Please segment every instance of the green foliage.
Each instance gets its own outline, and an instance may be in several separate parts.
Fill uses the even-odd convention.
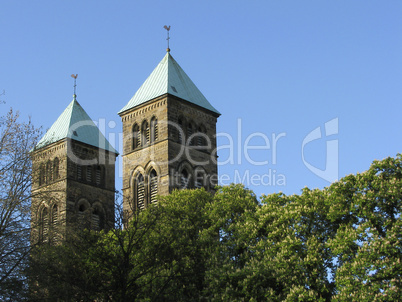
[[[31,162],[29,151],[34,147],[40,133],[39,129],[35,128],[30,121],[24,122],[20,121],[19,113],[10,109],[6,116],[0,116],[0,300],[5,301],[21,301],[26,288],[26,279],[23,272],[26,266],[30,248],[29,243],[30,226],[31,170]]]
[[[303,189],[301,194],[288,196],[281,193],[263,196],[259,202],[253,192],[240,185],[220,186],[214,195],[202,190],[173,191],[169,196],[159,198],[158,205],[136,213],[125,230],[113,230],[108,233],[96,233],[86,232],[58,247],[45,247],[34,262],[40,266],[41,272],[34,275],[39,284],[48,285],[47,296],[64,293],[64,300],[77,301],[310,301],[401,301],[402,243],[401,203],[402,199],[402,157],[396,157],[374,162],[368,171],[357,175],[350,175],[322,190]]]

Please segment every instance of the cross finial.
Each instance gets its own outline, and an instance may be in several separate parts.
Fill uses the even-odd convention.
[[[74,78],[74,92],[73,97],[75,101],[76,99],[76,79],[78,76],[78,74],[72,74],[71,77]]]
[[[167,31],[167,52],[170,52],[169,44],[170,36],[169,38],[169,33],[171,26],[169,25],[170,26],[165,25],[164,27]]]

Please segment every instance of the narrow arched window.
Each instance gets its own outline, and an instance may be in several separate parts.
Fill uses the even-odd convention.
[[[81,227],[88,227],[89,223],[88,215],[89,205],[88,203],[84,201],[84,202],[81,203],[78,208],[78,222]]]
[[[59,159],[56,157],[53,162],[53,179],[56,180],[59,178]]]
[[[101,231],[99,230],[103,229],[103,211],[100,209],[98,204],[93,210],[91,217],[91,229],[97,231]]]
[[[78,180],[82,180],[83,176],[82,178],[82,167],[81,165],[77,165],[77,178]]]
[[[95,180],[97,185],[101,185],[102,183],[102,167],[99,165],[96,166],[95,174],[96,172],[95,176]]]
[[[47,207],[44,207],[41,214],[40,236],[41,241],[44,242],[48,242],[49,236],[49,215]]]
[[[196,172],[195,176],[195,180],[194,184],[195,188],[199,189],[200,188],[204,187],[205,185],[204,173],[200,171]]]
[[[142,174],[138,174],[135,181],[135,188],[134,186],[135,194],[135,198],[136,208],[141,210],[145,208],[145,189],[144,178]]]
[[[50,225],[50,234],[49,238],[52,243],[56,241],[57,228],[58,222],[58,208],[56,204],[52,207],[51,213],[49,227]]]
[[[150,200],[150,204],[155,203],[157,202],[158,188],[158,179],[156,171],[154,169],[150,172],[149,179],[149,186]]]
[[[144,146],[148,144],[149,144],[150,136],[150,132],[149,125],[147,121],[145,121],[142,123],[141,136],[141,145]]]
[[[141,143],[141,134],[140,129],[138,125],[139,124],[134,124],[133,128],[132,129],[132,148],[133,150],[139,147],[140,147]]]
[[[182,119],[180,117],[178,120],[178,126],[177,133],[178,131],[177,138],[179,143],[182,144],[183,144],[184,125],[184,123]]]
[[[50,160],[49,160],[46,165],[46,183],[50,183],[52,180],[52,164]]]
[[[58,208],[56,204],[55,204],[52,209],[51,218],[51,223],[52,229],[55,229],[57,227],[58,221]]]
[[[180,174],[180,189],[186,189],[190,188],[190,175],[186,169],[183,169]]]
[[[189,140],[188,143],[191,147],[194,143],[194,141],[193,137],[191,137],[193,133],[193,127],[190,122],[187,127],[187,140]]]
[[[198,129],[198,131],[196,143],[197,146],[206,146],[206,131],[204,127],[202,126],[201,125]]]
[[[86,169],[86,178],[87,182],[92,182],[92,166],[87,166]]]
[[[44,164],[41,164],[39,170],[39,185],[43,185],[45,182],[45,168]]]
[[[155,142],[158,138],[158,122],[155,116],[151,120],[151,134],[150,141],[151,143]]]

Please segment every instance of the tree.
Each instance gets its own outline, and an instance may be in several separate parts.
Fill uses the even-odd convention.
[[[402,205],[402,155],[398,154],[396,158],[387,158],[381,161],[374,161],[369,170],[365,172],[347,176],[339,182],[333,184],[328,191],[330,195],[329,201],[332,205],[328,214],[332,221],[339,223],[339,228],[335,237],[329,241],[328,245],[336,258],[337,269],[335,276],[337,291],[334,297],[334,301],[398,301],[402,299],[402,219],[401,215]]]
[[[402,155],[396,157],[374,162],[367,172],[347,176],[323,189],[303,189],[301,193],[288,196],[281,193],[261,196],[260,203],[253,192],[240,185],[232,185],[218,188],[214,195],[202,190],[182,190],[158,199],[158,204],[136,212],[125,229],[118,228],[107,233],[84,232],[79,238],[41,253],[40,272],[36,279],[49,284],[53,299],[92,301],[272,301],[402,301],[402,220],[401,216],[402,196]]]
[[[102,232],[72,230],[72,234],[60,246],[44,245],[35,248],[29,272],[32,281],[30,301],[40,301],[44,299],[70,301],[186,301],[200,297],[204,286],[205,263],[210,254],[209,245],[217,239],[202,232],[210,226],[206,215],[205,206],[212,201],[212,195],[204,190],[175,191],[169,196],[158,198],[158,206],[150,205],[145,211],[137,211],[125,225],[125,229],[119,228],[113,229],[106,233]]]
[[[29,252],[30,208],[31,168],[31,163],[29,152],[34,146],[41,132],[34,127],[31,121],[25,122],[19,122],[19,114],[10,109],[7,115],[0,118],[0,297],[4,300],[21,300],[21,294],[26,286],[23,270],[26,265]]]

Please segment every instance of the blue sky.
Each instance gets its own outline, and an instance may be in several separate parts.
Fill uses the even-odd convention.
[[[77,85],[78,100],[94,121],[104,120],[106,136],[121,133],[121,123],[117,113],[129,100],[166,53],[166,32],[163,25],[171,25],[171,54],[206,97],[222,114],[218,121],[218,133],[232,136],[234,149],[229,151],[229,140],[221,134],[218,138],[220,161],[219,171],[223,185],[232,181],[243,181],[259,195],[282,191],[288,194],[299,193],[303,187],[320,188],[328,186],[336,169],[339,177],[366,170],[373,160],[395,155],[402,150],[401,130],[402,64],[402,2],[398,1],[109,1],[54,1],[0,0],[0,91],[6,91],[0,98],[7,103],[0,107],[3,115],[10,106],[19,110],[24,118],[30,116],[36,125],[49,128],[73,98],[73,74],[78,74]],[[261,148],[244,150],[244,145]],[[117,189],[122,187],[118,176]],[[117,140],[110,142],[119,148]]]

